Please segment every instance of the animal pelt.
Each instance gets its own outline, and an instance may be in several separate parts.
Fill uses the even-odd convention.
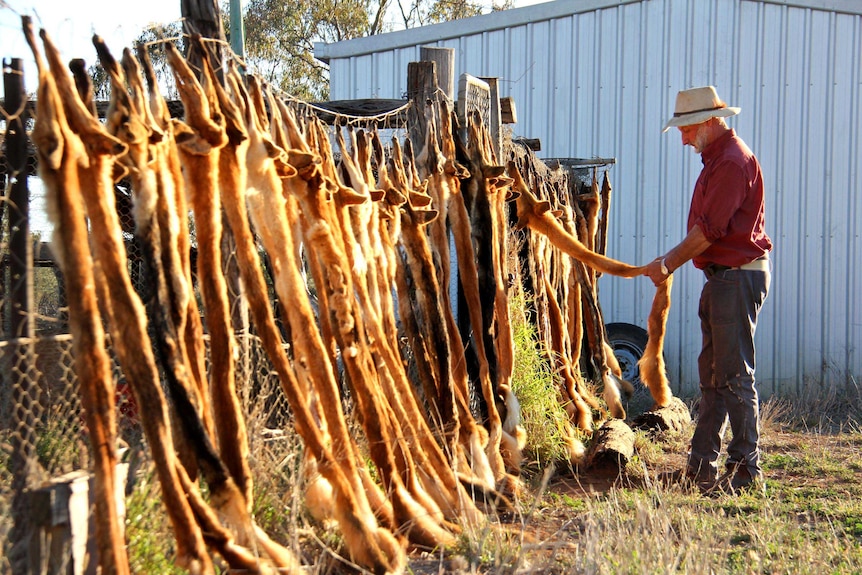
[[[222,380],[214,377],[211,391],[219,441],[219,450],[227,468],[246,500],[247,508],[251,510],[253,495],[252,475],[249,465],[249,452],[247,431],[235,379],[235,368],[232,361],[223,362],[229,370]],[[202,56],[201,87],[210,106],[210,117],[215,121],[219,121],[224,128],[226,139],[224,145],[213,150],[218,157],[217,180],[218,199],[212,203],[217,219],[221,221],[223,211],[221,199],[222,188],[231,187],[241,189],[245,187],[245,174],[240,166],[241,160],[234,147],[240,145],[244,136],[240,125],[241,121],[218,80],[200,36],[193,36],[192,43],[197,44]],[[230,306],[225,288],[222,303],[216,304],[220,310],[211,323],[220,322],[228,335],[221,349],[227,353],[233,348]],[[213,358],[213,371],[222,365]],[[212,347],[213,336],[220,331],[210,328]],[[212,314],[207,310],[208,322]],[[214,252],[215,256],[220,257],[220,252]],[[213,356],[218,350],[213,348]]]
[[[91,243],[96,261],[97,284],[112,336],[113,349],[139,405],[145,405],[149,408],[140,412],[141,423],[148,440],[159,479],[167,513],[172,524],[177,542],[177,563],[195,573],[211,573],[213,569],[204,541],[178,479],[175,467],[178,463],[173,450],[173,438],[169,424],[166,404],[147,328],[146,316],[143,305],[133,287],[125,262],[126,255],[120,224],[113,206],[113,196],[103,179],[95,175],[87,180],[91,183],[81,187],[84,193],[91,230]],[[84,84],[89,84],[89,77],[82,68],[76,76],[79,94],[93,94]],[[94,170],[105,158],[91,158],[91,166]],[[129,117],[130,123],[137,120],[133,117]]]
[[[414,351],[424,350],[428,357],[427,363],[430,370],[426,392],[433,394],[429,398],[438,411],[435,422],[442,430],[444,422],[457,422],[454,393],[451,383],[449,340],[442,308],[449,303],[442,301],[442,289],[439,283],[425,227],[439,217],[439,212],[415,206],[414,189],[405,173],[405,167],[400,158],[401,151],[396,140],[393,144],[394,165],[390,168],[400,186],[400,191],[410,198],[401,208],[401,234],[399,244],[406,258],[400,267],[409,278],[409,283],[414,287],[413,298],[400,298],[399,310],[415,300],[415,307],[411,311],[415,314],[418,331],[414,339],[423,345]],[[405,143],[404,155],[411,159],[412,150],[409,138]]]
[[[82,402],[95,461],[95,483],[94,496],[96,512],[102,519],[95,525],[99,567],[106,573],[129,573],[128,559],[116,503],[116,410],[109,357],[105,348],[104,333],[99,313],[93,270],[81,194],[81,178],[86,176],[90,157],[112,156],[124,150],[122,144],[104,132],[80,101],[65,70],[60,66],[58,71],[59,55],[43,29],[41,36],[52,65],[50,74],[37,47],[30,19],[26,16],[21,19],[25,36],[36,60],[39,78],[36,124],[32,136],[38,152],[40,178],[45,182],[50,216],[55,226],[53,246],[64,274],[65,284],[70,303],[69,317]],[[110,183],[110,161],[98,165],[100,181]],[[75,113],[73,122],[80,120],[78,135],[73,132],[67,113]]]
[[[502,175],[502,168],[488,164],[478,144],[470,151],[460,137],[454,137],[454,145],[459,161],[465,162],[470,176],[460,181],[459,194],[453,196],[449,206],[449,211],[458,262],[459,275],[473,333],[471,341],[478,365],[479,385],[487,412],[485,423],[489,438],[486,450],[491,468],[497,481],[503,480],[507,474],[505,463],[500,451],[502,436],[502,418],[498,408],[496,389],[497,361],[492,332],[488,331],[493,323],[496,288],[493,278],[493,259],[489,248],[492,243],[488,194],[491,179]],[[475,126],[472,139],[478,143],[478,126]],[[457,127],[457,121],[453,115],[451,125]],[[486,225],[479,226],[478,220],[482,220]]]
[[[475,524],[482,516],[462,491],[453,471],[454,462],[447,459],[430,428],[428,414],[418,403],[402,363],[383,328],[396,323],[394,317],[382,318],[375,313],[369,297],[357,297],[357,303],[363,311],[364,327],[371,341],[376,343],[369,348],[378,365],[379,380],[396,420],[393,425],[401,428],[399,433],[411,439],[412,446],[404,468],[410,476],[418,476],[419,482],[410,481],[406,485],[415,491],[420,500],[423,492],[428,492],[447,519]],[[391,161],[388,166],[375,132],[372,141],[379,170],[376,186],[381,191],[379,199],[384,203],[379,213],[398,206],[400,210],[392,210],[385,218],[377,217],[376,236],[380,242],[377,260],[381,270],[395,270],[394,278],[388,271],[379,275],[380,286],[396,284],[399,298],[399,315],[411,339],[421,340],[418,324],[411,327],[407,324],[416,319],[412,305],[406,305],[412,298],[408,288],[407,269],[403,259],[395,255],[396,247],[393,238],[403,237],[407,223],[402,227],[403,210],[409,209],[413,215],[429,212],[412,205],[415,200],[423,204],[427,199],[414,189],[416,178],[410,175],[405,162]],[[419,225],[410,241],[413,256],[430,262]],[[431,398],[439,395],[432,374],[430,381]],[[452,394],[451,383],[448,376],[438,379]],[[394,140],[392,158],[400,157],[400,145]],[[350,151],[342,149],[342,160],[355,161]],[[427,306],[418,306],[416,311],[430,317]],[[394,307],[387,303],[379,308],[390,314]],[[381,294],[381,304],[392,296]],[[362,287],[362,280],[355,277],[355,285]],[[350,207],[350,209],[363,209],[364,204]]]
[[[493,485],[493,475],[487,453],[475,446],[487,444],[488,433],[474,417],[469,407],[469,378],[464,343],[451,307],[449,291],[450,265],[449,237],[446,231],[450,229],[453,237],[463,236],[469,239],[470,229],[459,230],[459,224],[469,226],[469,221],[464,221],[464,216],[458,209],[464,210],[463,200],[460,194],[461,180],[470,177],[467,169],[456,161],[456,148],[452,117],[447,101],[441,98],[438,113],[432,105],[426,109],[428,131],[425,147],[416,162],[419,166],[425,165],[429,175],[429,193],[435,200],[441,215],[431,223],[430,235],[435,253],[435,262],[439,261],[445,318],[450,342],[450,359],[458,416],[458,436],[460,456],[469,463],[461,469],[471,469],[477,481],[486,482],[490,489]],[[463,238],[455,243],[462,247],[456,249],[459,269],[470,264],[461,260],[471,257],[465,246],[466,242]],[[439,131],[435,128],[439,122]]]
[[[303,180],[298,174],[280,179],[275,163],[284,161],[283,151],[276,147],[261,125],[260,97],[247,94],[232,69],[229,78],[232,91],[244,117],[249,139],[246,161],[248,169],[248,190],[246,194],[250,215],[273,264],[276,291],[282,301],[291,303],[283,308],[294,335],[295,361],[309,377],[309,381],[298,381],[277,341],[273,323],[264,317],[255,319],[268,333],[268,351],[282,379],[282,388],[295,415],[297,431],[303,438],[309,450],[320,463],[317,467],[332,489],[331,505],[326,493],[323,498],[341,529],[350,555],[354,561],[374,571],[400,570],[405,560],[403,550],[388,531],[379,527],[364,492],[360,474],[350,472],[356,468],[355,452],[346,427],[333,370],[318,332],[307,328],[316,322],[296,261],[291,257],[295,252],[287,216],[299,217],[287,209],[286,199]],[[310,408],[308,384],[313,384],[319,397],[334,450],[328,447],[329,437],[324,436]],[[304,165],[306,176],[313,179],[319,174],[319,158]],[[311,156],[309,146],[299,139],[300,151]],[[260,87],[252,80],[250,87],[254,93]],[[317,507],[324,514],[328,513],[322,504]]]
[[[647,331],[648,335],[648,342],[643,354],[638,363],[641,381],[647,386],[655,403],[655,407],[668,407],[673,396],[669,386],[663,354],[663,346],[666,329],[667,319],[671,303],[670,299],[673,281],[673,277],[671,274],[665,281],[657,286],[648,321]]]
[[[164,98],[160,92],[155,73],[146,48],[143,44],[138,44],[137,51],[143,70],[148,92],[148,105],[153,122],[152,131],[164,133],[164,137],[155,149],[164,168],[158,173],[159,199],[157,206],[163,245],[176,245],[176,250],[163,250],[163,254],[173,252],[180,263],[181,273],[169,273],[176,308],[175,325],[179,338],[184,345],[188,359],[189,377],[193,383],[189,392],[193,395],[204,422],[204,426],[208,433],[214,433],[211,411],[208,406],[208,386],[206,373],[203,325],[196,298],[191,297],[192,272],[188,214],[190,210],[187,200],[176,139],[178,134],[172,121]],[[193,463],[190,445],[182,434],[178,434],[178,452],[188,470]],[[165,269],[169,269],[175,264],[165,262]]]
[[[427,492],[448,520],[466,516],[472,524],[477,516],[476,511],[458,491],[459,485],[446,458],[430,430],[428,417],[420,408],[413,394],[402,364],[396,361],[392,350],[385,343],[387,339],[376,322],[367,320],[364,325],[372,340],[385,344],[378,347],[385,369],[378,371],[395,419],[392,426],[406,437],[411,437],[414,446],[404,459],[404,466],[401,472],[409,479],[406,484],[418,501],[422,501]],[[418,184],[401,156],[399,143],[395,140],[391,161],[385,172],[393,177],[385,184],[394,186],[399,195],[410,199],[401,205],[401,210],[392,214],[393,220],[400,222],[401,240],[407,254],[415,258],[415,263],[408,266],[424,270],[431,275],[414,274],[418,292],[428,292],[435,280],[425,237],[421,232],[421,221],[417,227],[407,219],[429,213],[421,207],[426,201],[426,197],[414,187]],[[436,324],[444,336],[441,346],[447,347],[439,310],[434,312],[433,298],[420,301],[416,309],[406,305],[411,299],[407,292],[407,266],[401,258],[395,258],[396,278],[399,297],[399,312],[406,325],[411,311],[424,320],[426,332]],[[442,393],[452,394],[448,372],[448,349],[441,362],[436,364],[443,371],[429,370],[431,397],[437,398]],[[423,339],[418,325],[414,327],[415,340]],[[368,310],[364,315],[373,319],[372,310]],[[450,412],[453,402],[449,399],[448,403]],[[366,305],[359,299],[358,303],[361,307]],[[394,253],[394,245],[387,248]],[[428,341],[435,341],[433,337],[427,337]],[[343,158],[350,155],[343,153]]]
[[[235,387],[234,342],[227,291],[227,285],[221,265],[221,244],[222,228],[220,199],[218,193],[219,151],[228,141],[217,100],[212,93],[212,83],[207,66],[203,66],[203,86],[195,77],[188,65],[171,44],[167,44],[167,55],[185,108],[185,124],[174,123],[184,130],[183,138],[178,140],[180,154],[183,160],[185,181],[194,211],[198,246],[198,275],[207,279],[200,284],[210,338],[212,364],[210,387],[220,453],[228,470],[245,498],[250,498],[250,477],[242,449],[247,449]]]
[[[517,200],[518,226],[525,226],[546,236],[564,252],[598,271],[629,278],[642,275],[645,266],[632,266],[595,253],[588,249],[573,235],[567,232],[550,212],[550,202],[539,201],[526,185],[514,161],[509,163],[509,175],[514,181],[514,185],[521,193]],[[657,288],[648,322],[649,343],[642,359],[646,376],[645,382],[658,406],[667,405],[671,396],[662,357],[663,341],[670,302],[670,289],[672,282],[666,282]],[[601,376],[605,384],[606,401],[616,417],[625,416],[619,399],[620,386],[627,390],[631,386],[619,377],[618,364],[614,370],[610,368]],[[603,356],[607,354],[604,338],[600,336],[595,343],[599,353]],[[593,318],[594,326],[601,323],[598,318]],[[596,364],[608,366],[607,359]],[[591,290],[583,295],[589,297],[593,295]]]
[[[217,194],[218,162],[217,150],[226,144],[227,139],[222,118],[215,103],[211,104],[204,89],[193,75],[187,64],[172,45],[168,44],[167,54],[186,111],[185,122],[173,121],[178,133],[179,148],[186,170],[184,174],[195,216],[199,252],[198,275],[209,279],[201,284],[210,335],[213,378],[211,388],[215,398],[234,391],[233,343],[224,277],[221,268],[221,216],[219,199]],[[203,427],[200,414],[193,410],[181,419],[187,430],[187,435],[194,445],[198,459],[211,491],[214,504],[236,530],[243,543],[252,538],[252,526],[246,499],[247,484],[243,483],[243,463],[234,461],[229,465],[221,458],[236,459],[235,448],[216,453],[209,435]],[[214,402],[216,429],[229,429],[239,423],[229,421],[235,419],[236,401],[226,399]],[[180,386],[175,389],[181,398],[185,388]],[[235,472],[241,483],[241,488],[233,477]],[[226,436],[221,436],[222,442],[231,440]]]
[[[276,544],[260,529],[254,526],[254,532],[249,536],[255,538],[264,554],[275,559],[275,563],[279,566],[278,570],[259,553],[237,543],[232,532],[221,524],[217,515],[203,498],[186,473],[184,468],[180,467],[177,472],[181,482],[186,491],[197,521],[202,527],[207,544],[218,551],[230,568],[248,572],[269,575],[284,572],[294,575],[300,573],[301,569],[292,554],[283,554],[284,548]]]
[[[557,303],[550,283],[546,278],[545,283],[545,292],[548,303],[549,320],[551,339],[548,343],[552,357],[561,376],[561,394],[564,406],[572,422],[581,430],[587,432],[591,431],[593,422],[591,405],[584,398],[569,357],[562,351],[562,341],[564,329],[560,307]]]
[[[429,494],[447,519],[464,519],[474,524],[480,514],[460,490],[451,466],[430,430],[427,417],[416,401],[402,363],[396,357],[393,349],[388,343],[389,339],[381,330],[383,323],[377,323],[375,315],[363,296],[356,303],[363,313],[356,318],[374,345],[367,346],[377,366],[377,372],[388,406],[392,411],[391,432],[405,438],[411,446],[409,451],[403,451],[400,445],[396,445],[396,452],[403,453],[395,459],[400,474],[404,476],[405,486],[418,502],[423,502]],[[380,176],[377,187],[382,191],[381,199],[404,206],[408,203],[399,199],[409,197],[411,205],[415,202],[421,207],[429,198],[413,188],[418,184],[401,161],[397,143],[393,141],[392,161],[388,167],[382,160],[382,152],[375,143]],[[388,267],[395,270],[400,300],[409,301],[403,293],[406,285],[404,267],[394,255],[395,249],[393,238],[400,236],[402,211],[392,210],[387,219],[379,219],[379,229],[383,250],[387,253]],[[325,167],[331,154],[326,148],[327,139],[321,134],[314,140],[320,145]],[[350,234],[343,234],[347,241],[352,242]],[[361,286],[362,282],[355,278],[354,285]],[[344,253],[350,252],[349,246],[345,246]],[[348,151],[342,157],[351,157]]]
[[[518,223],[518,227],[527,227],[548,237],[553,244],[566,253],[596,270],[613,275],[630,278],[642,275],[645,267],[626,264],[591,251],[573,235],[567,232],[550,212],[551,207],[549,201],[539,201],[525,183],[513,160],[509,165],[508,175],[514,180],[514,188],[521,193],[516,200]]]

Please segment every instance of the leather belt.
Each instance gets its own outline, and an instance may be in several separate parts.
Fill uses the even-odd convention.
[[[708,277],[720,271],[733,270],[764,271],[769,271],[770,265],[768,254],[767,254],[751,262],[739,266],[733,267],[716,264],[710,264],[705,267],[704,271]]]

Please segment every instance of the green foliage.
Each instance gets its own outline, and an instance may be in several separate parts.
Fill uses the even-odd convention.
[[[183,33],[181,23],[169,23],[164,25],[158,24],[145,27],[136,40],[134,44],[144,44],[153,66],[155,76],[163,96],[169,100],[178,99],[178,93],[172,73],[167,63],[164,47],[165,42],[172,42],[178,49],[183,50],[183,43],[181,39]],[[110,99],[110,80],[107,73],[101,65],[92,65],[87,68],[93,84],[94,96],[97,101],[106,101]],[[126,48],[134,50],[134,47],[118,46],[108,46],[117,62],[123,57],[122,50]]]
[[[54,405],[51,410],[51,414],[44,419],[44,424],[37,426],[35,450],[39,463],[45,469],[58,474],[81,468],[88,458],[88,449],[85,441],[86,437],[82,431],[82,421],[76,420],[74,414],[70,414],[65,408]]]
[[[175,540],[162,502],[160,488],[151,470],[137,480],[133,490],[126,500],[126,538],[128,542],[129,565],[131,573],[157,573],[167,575],[180,575],[187,572],[175,564]]]
[[[182,39],[183,30],[181,23],[169,23],[162,25],[153,25],[144,29],[136,40],[136,44],[143,44],[152,63],[156,79],[164,97],[169,100],[179,98],[173,74],[167,63],[167,59],[164,45],[170,41],[179,51],[183,53],[185,43]]]
[[[276,541],[290,541],[293,533],[297,532],[297,525],[303,510],[302,505],[303,497],[300,476],[300,463],[302,456],[302,447],[295,435],[287,434],[284,439],[265,442],[257,442],[253,473],[255,477],[253,513],[256,523]]]
[[[585,498],[586,512],[578,514],[573,520],[580,535],[577,543],[579,550],[572,572],[605,574],[618,573],[829,573],[837,564],[842,566],[841,572],[858,572],[862,566],[854,533],[859,516],[817,519],[814,524],[799,520],[791,509],[782,509],[782,501],[748,496],[715,500],[673,489],[658,488],[654,490],[612,490],[602,499]],[[834,525],[843,523],[845,533],[837,535]]]
[[[584,499],[576,498],[564,493],[561,494],[550,492],[545,495],[547,500],[551,505],[568,508],[567,509],[572,512],[583,512],[588,508]]]
[[[489,10],[501,10],[513,7],[513,0],[489,5],[461,0],[414,0],[393,2],[389,0],[250,0],[245,8],[244,18],[246,62],[251,70],[273,86],[293,96],[308,101],[328,99],[328,66],[313,56],[315,42],[331,43],[379,34],[393,29],[393,25],[386,22],[386,15],[391,10],[399,15],[398,28],[410,28],[478,15]]]
[[[405,28],[410,28],[476,16],[491,11],[497,11],[509,9],[514,6],[514,0],[504,0],[500,2],[471,2],[467,0],[436,0],[432,1],[418,0],[413,0],[409,2],[403,2],[399,0],[397,4],[401,17],[401,22]]]
[[[250,0],[244,5],[245,67],[278,90],[305,101],[328,100],[328,65],[314,58],[314,43],[332,43],[379,34],[395,29],[410,28],[474,16],[484,13],[512,8],[514,0],[486,3],[478,3],[465,0],[414,0],[393,2],[389,0]],[[163,95],[168,99],[176,99],[178,95],[172,74],[167,65],[162,44],[171,40],[182,51],[182,26],[179,22],[146,27],[135,42],[146,44]],[[101,66],[91,65],[88,70],[92,79],[96,100],[108,100],[110,95],[110,81]],[[228,3],[224,2],[220,9],[226,35],[230,41],[230,27],[226,22],[230,12]],[[387,14],[397,14],[397,25],[387,21]],[[123,55],[118,52],[113,55],[118,59]],[[116,50],[123,47],[108,47]]]
[[[307,0],[251,0],[246,6],[244,16],[246,60],[249,69],[275,87],[296,97],[307,100],[321,100],[328,98],[328,67],[323,63],[313,58],[314,42],[332,42],[364,36],[368,31],[368,21],[365,3],[353,0],[342,2],[319,2]]]
[[[521,405],[522,424],[527,434],[527,446],[524,453],[542,468],[556,461],[567,460],[568,454],[566,447],[565,436],[569,417],[562,406],[557,388],[558,384],[557,377],[553,374],[547,356],[541,351],[535,326],[531,325],[523,314],[524,304],[515,299],[511,303],[515,359],[512,388]]]

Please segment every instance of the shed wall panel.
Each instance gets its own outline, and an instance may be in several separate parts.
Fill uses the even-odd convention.
[[[613,190],[608,255],[641,264],[670,249],[684,236],[690,193],[701,167],[700,156],[681,146],[677,130],[661,133],[662,124],[672,112],[677,89],[712,83],[729,104],[742,107],[742,113],[728,121],[760,159],[765,178],[768,231],[775,242],[773,285],[758,328],[758,377],[764,394],[801,392],[809,383],[842,384],[862,378],[862,225],[860,159],[862,155],[862,5],[846,0],[640,0],[574,2],[562,0],[458,22],[328,46],[323,50],[331,63],[331,99],[404,97],[407,64],[418,59],[420,44],[455,48],[455,74],[498,77],[501,95],[514,98],[519,120],[513,134],[542,140],[541,157],[616,157],[610,174]],[[689,264],[677,271],[665,352],[675,391],[695,391],[700,334],[696,310],[704,277]],[[606,320],[644,325],[654,290],[648,280],[601,279],[601,300]]]

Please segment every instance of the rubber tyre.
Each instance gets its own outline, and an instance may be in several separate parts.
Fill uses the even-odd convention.
[[[626,323],[611,323],[606,325],[608,336],[608,341],[621,368],[623,377],[637,387],[640,383],[638,362],[644,353],[648,339],[647,332],[641,327]]]

